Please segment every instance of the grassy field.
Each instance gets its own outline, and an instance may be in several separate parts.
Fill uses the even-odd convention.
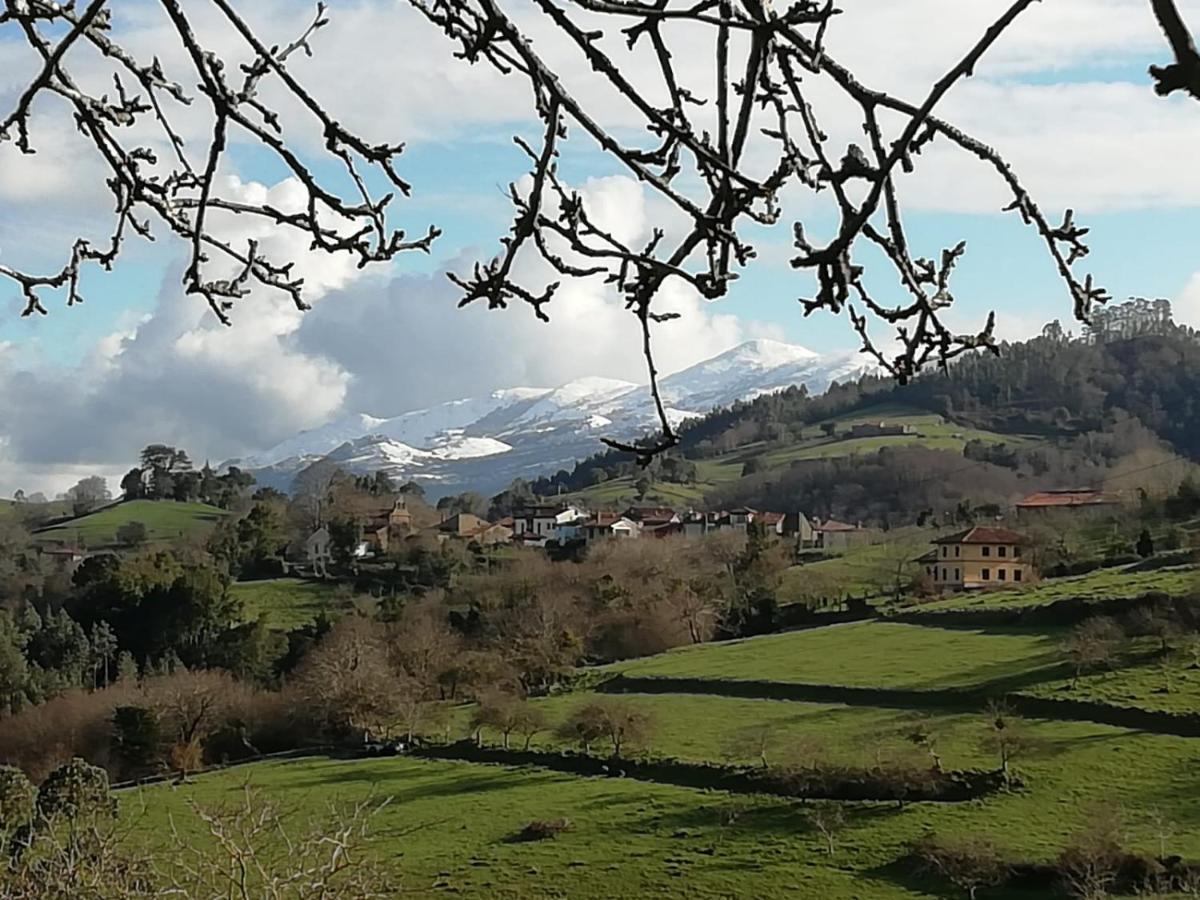
[[[719,457],[697,461],[697,482],[688,486],[655,482],[645,501],[682,505],[697,503],[714,487],[740,479],[744,463],[752,459],[759,461],[765,470],[784,468],[797,461],[839,457],[876,452],[884,447],[919,446],[960,452],[969,440],[1024,445],[1040,440],[1033,436],[1003,435],[956,424],[934,413],[896,404],[880,404],[857,412],[829,419],[836,427],[834,436],[825,435],[818,423],[805,427],[803,439],[779,445],[752,443]],[[576,502],[597,505],[621,506],[636,502],[636,482],[639,476],[634,475],[608,481],[565,496]],[[880,421],[912,427],[914,434],[882,437],[848,438],[841,435],[855,424]]]
[[[893,530],[883,535],[880,543],[850,548],[835,558],[793,567],[786,572],[779,593],[781,605],[825,597],[832,600],[840,600],[846,596],[865,597],[890,596],[894,591],[898,574],[903,584],[919,574],[920,566],[913,560],[930,547],[929,542],[936,532],[930,529],[912,526]]]
[[[332,583],[317,582],[291,578],[274,579],[235,583],[231,588],[233,595],[243,602],[247,618],[254,619],[264,618],[271,626],[290,630],[312,622],[323,612],[332,614],[342,609],[344,605],[337,595],[337,586]]]
[[[936,612],[950,610],[991,608],[1010,609],[1040,606],[1063,600],[1096,601],[1111,599],[1135,598],[1151,592],[1159,592],[1173,596],[1187,596],[1200,591],[1200,566],[1176,566],[1145,572],[1128,572],[1123,568],[1103,569],[1080,576],[1052,579],[1018,589],[997,590],[961,595],[920,605],[920,611]]]
[[[635,676],[665,676],[739,680],[756,680],[912,689],[969,688],[990,685],[1013,688],[1030,681],[1044,680],[1059,669],[1058,634],[1038,631],[941,629],[916,625],[870,621],[677,649],[658,656],[609,666],[609,670]]]
[[[123,525],[136,521],[146,526],[149,541],[162,542],[204,535],[228,512],[206,504],[164,501],[137,500],[117,504],[89,515],[38,531],[35,536],[38,540],[82,545],[91,549],[116,545],[116,530]]]
[[[148,842],[165,841],[170,821],[189,822],[188,801],[209,805],[238,803],[246,781],[301,817],[324,817],[326,803],[371,797],[392,800],[372,821],[373,857],[394,873],[396,896],[428,897],[450,894],[507,898],[595,898],[781,896],[863,897],[862,873],[823,865],[800,808],[771,798],[739,798],[617,779],[585,779],[541,771],[399,759],[362,761],[316,760],[260,765],[202,777],[186,787],[145,789],[146,810],[138,816],[138,796],[122,800]],[[532,819],[570,818],[573,830],[538,844],[510,841]],[[906,898],[922,894],[884,881],[870,896]],[[873,847],[855,854],[861,867],[886,862],[886,851]],[[206,837],[193,830],[195,841]]]
[[[1090,723],[1027,720],[1030,749],[1014,763],[1028,790],[976,804],[963,822],[973,829],[988,830],[1041,859],[1052,855],[1065,835],[1079,827],[1090,803],[1111,799],[1129,813],[1133,830],[1157,808],[1179,823],[1200,824],[1200,816],[1185,798],[1171,798],[1164,793],[1172,788],[1200,787],[1200,777],[1186,771],[1200,758],[1200,741],[1150,734]],[[757,749],[746,733],[769,727],[768,764],[786,764],[802,745],[806,757],[867,766],[886,759],[922,753],[907,739],[917,721],[934,736],[936,750],[947,768],[995,768],[994,752],[983,743],[986,730],[983,714],[921,714],[900,710],[777,701],[677,695],[623,695],[622,699],[648,714],[655,724],[650,751],[690,761],[757,763]],[[575,705],[590,700],[586,695],[539,701],[553,723],[563,719]],[[549,733],[535,738],[534,746],[557,747],[562,742]],[[1199,830],[1189,837],[1190,852],[1200,853]],[[940,817],[936,813],[925,820],[936,827]],[[1130,760],[1137,760],[1136,771],[1131,771]],[[1079,772],[1089,773],[1081,782]]]
[[[12,500],[0,499],[0,521],[10,518],[29,518],[34,516],[41,521],[51,518],[70,515],[70,505],[64,501],[51,501],[44,503],[32,503],[18,504]]]
[[[894,864],[910,841],[927,832],[987,834],[1023,857],[1052,860],[1072,832],[1088,822],[1101,803],[1122,805],[1130,843],[1147,849],[1158,848],[1156,815],[1171,823],[1168,852],[1200,855],[1200,816],[1195,807],[1197,747],[1186,740],[1073,723],[1034,726],[1044,746],[1017,765],[1027,787],[980,802],[960,804],[848,804],[848,822],[831,859],[808,821],[804,805],[766,797],[744,797],[615,779],[580,778],[539,770],[403,759],[341,761],[322,758],[248,766],[199,777],[191,784],[126,792],[121,805],[140,838],[151,845],[165,841],[173,820],[187,840],[207,840],[191,822],[189,802],[208,807],[238,804],[247,785],[291,811],[296,819],[323,819],[329,803],[391,799],[372,821],[371,857],[394,873],[396,893],[424,897],[449,893],[493,897],[752,897],[903,898],[956,896]],[[711,732],[714,720],[730,726],[778,716],[799,733],[814,728],[832,731],[848,740],[903,725],[898,714],[754,701],[632,698],[652,704],[664,718],[661,749],[704,760],[719,752],[717,745],[684,745],[685,736]],[[979,723],[963,716],[937,722],[947,763],[980,759],[974,736]],[[510,839],[530,820],[569,817],[574,828],[550,841],[517,844]]]

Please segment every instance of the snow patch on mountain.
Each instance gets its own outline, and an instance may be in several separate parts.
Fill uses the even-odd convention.
[[[438,485],[440,492],[469,489],[494,493],[516,477],[534,478],[602,450],[599,437],[632,438],[658,428],[657,412],[648,388],[630,381],[586,376],[555,388],[520,387],[498,390],[481,397],[460,399],[386,419],[362,414],[346,416],[296,436],[236,464],[258,473],[260,482],[287,489],[296,472],[322,457],[356,474],[382,470],[400,480],[414,479]],[[760,338],[659,380],[667,418],[674,426],[716,408],[793,386],[805,385],[811,393],[823,392],[835,381],[855,378],[875,368],[858,352],[819,354],[800,346]]]

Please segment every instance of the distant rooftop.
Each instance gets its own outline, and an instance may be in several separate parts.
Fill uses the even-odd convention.
[[[1016,504],[1017,509],[1055,508],[1065,508],[1085,506],[1113,505],[1119,502],[1114,495],[1091,489],[1063,489],[1037,492],[1028,496]]]
[[[1023,535],[1008,528],[989,526],[975,526],[969,529],[935,539],[932,543],[939,544],[1027,544],[1027,538]]]

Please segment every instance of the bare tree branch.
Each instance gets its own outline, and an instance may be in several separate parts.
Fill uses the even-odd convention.
[[[212,211],[247,215],[309,235],[313,249],[354,255],[359,266],[387,260],[407,250],[427,250],[439,232],[434,227],[412,241],[387,225],[386,214],[393,193],[373,197],[361,169],[377,169],[396,192],[407,195],[411,188],[395,170],[403,144],[372,145],[340,125],[295,79],[286,65],[295,53],[313,54],[312,38],[328,23],[323,2],[299,36],[283,47],[264,45],[227,0],[208,0],[240,37],[254,58],[242,67],[241,84],[231,83],[225,62],[206,45],[193,26],[193,18],[177,0],[158,0],[190,62],[198,90],[211,105],[211,125],[204,151],[193,157],[173,119],[171,105],[188,106],[195,99],[180,83],[168,77],[160,60],[140,61],[111,36],[111,0],[91,0],[83,10],[46,0],[5,0],[0,23],[17,29],[42,62],[10,113],[0,119],[0,143],[12,140],[19,153],[34,154],[33,115],[39,97],[56,97],[70,105],[77,126],[109,171],[107,185],[115,200],[114,227],[103,248],[84,237],[75,238],[68,261],[56,272],[34,273],[0,264],[0,276],[17,283],[25,300],[24,315],[47,312],[42,294],[65,287],[68,306],[83,302],[80,286],[85,262],[111,269],[129,231],[153,241],[153,224],[161,226],[191,247],[184,275],[185,291],[203,296],[219,320],[228,324],[234,302],[248,294],[252,283],[286,292],[298,308],[305,309],[303,280],[292,274],[295,260],[271,261],[253,239],[235,247],[211,222]],[[298,212],[221,196],[218,182],[233,134],[275,154],[302,186],[307,198]],[[303,162],[284,133],[280,112],[263,101],[259,89],[267,78],[275,79],[320,127],[326,153],[341,165],[355,187],[353,199],[343,197]],[[73,51],[86,43],[110,62],[115,96],[94,91],[72,73]],[[217,258],[234,275],[214,278],[204,271]],[[154,125],[154,139],[131,139],[128,133],[141,125]],[[132,78],[142,93],[133,96],[121,77]],[[161,158],[155,143],[168,147],[173,163]]]
[[[1183,21],[1174,0],[1150,0],[1155,16],[1173,51],[1176,62],[1165,67],[1151,66],[1149,72],[1156,82],[1155,91],[1162,97],[1179,90],[1184,90],[1196,99],[1200,99],[1200,58],[1191,33]]]
[[[607,441],[646,462],[678,441],[660,385],[653,346],[677,315],[663,309],[662,288],[675,279],[709,300],[720,298],[757,255],[746,230],[783,225],[795,249],[792,267],[810,274],[817,290],[799,300],[804,315],[820,311],[846,316],[869,356],[899,380],[977,349],[996,351],[993,312],[976,332],[958,333],[943,321],[955,299],[951,278],[967,247],[960,241],[919,253],[904,225],[901,183],[935,139],[996,173],[1013,199],[1007,206],[1040,236],[1082,321],[1109,296],[1077,267],[1088,252],[1085,229],[1067,209],[1058,224],[1039,207],[1000,152],[937,116],[936,110],[1035,1],[1014,0],[917,103],[865,85],[826,50],[839,13],[832,0],[797,0],[779,10],[765,0],[533,0],[536,26],[514,17],[504,0],[408,0],[456,46],[456,56],[527,84],[541,139],[514,138],[529,160],[529,177],[508,187],[515,216],[496,257],[452,278],[465,305],[482,300],[492,309],[525,303],[539,320],[548,321],[562,279],[595,278],[617,290],[637,323],[661,433],[647,445]],[[411,240],[387,221],[391,200],[412,190],[396,169],[404,144],[372,144],[347,129],[304,86],[290,65],[298,54],[310,55],[327,18],[324,2],[291,42],[268,43],[246,22],[238,0],[156,0],[187,60],[185,77],[170,77],[158,59],[139,60],[111,35],[111,0],[62,5],[48,0],[3,0],[0,24],[18,31],[40,62],[12,111],[0,119],[0,138],[29,154],[39,98],[65,105],[104,165],[115,205],[113,230],[101,246],[79,236],[60,270],[37,274],[0,264],[0,276],[19,285],[27,314],[46,311],[43,295],[64,288],[68,305],[79,302],[84,263],[111,269],[128,232],[150,240],[163,229],[190,248],[183,287],[204,298],[220,320],[228,323],[234,304],[256,286],[282,290],[303,310],[303,281],[293,273],[295,260],[271,260],[253,239],[234,246],[216,222],[238,215],[305,234],[314,250],[349,254],[360,267],[431,247],[437,228]],[[640,247],[595,215],[586,196],[564,182],[557,168],[572,136],[595,146],[620,169],[645,185],[668,212]],[[248,142],[273,156],[304,189],[301,207],[287,210],[222,193],[221,170],[234,141]],[[1177,58],[1174,65],[1153,71],[1160,94],[1184,89],[1200,98],[1200,58],[1172,0],[1150,0]],[[250,58],[236,73],[195,28],[196,7],[207,4]],[[73,61],[80,46],[97,51],[110,66],[115,94],[99,92],[77,77]],[[323,162],[337,165],[335,180],[297,151],[292,125],[306,123],[321,133]],[[190,148],[173,116],[201,96],[208,126],[200,147]],[[836,226],[824,242],[813,240],[805,223],[814,196],[836,215]],[[623,107],[625,127],[618,128],[578,82],[586,76]],[[558,278],[542,285],[525,285],[519,262],[528,255],[548,265]],[[862,245],[885,258],[896,280],[891,286],[864,272]],[[268,82],[301,113],[285,132],[282,108],[263,96]],[[530,38],[543,26],[555,36],[555,65]],[[888,348],[871,332],[882,325],[895,345]],[[133,126],[156,137],[131,141]],[[376,197],[369,185],[383,182],[387,192]],[[803,212],[787,215],[800,194]]]

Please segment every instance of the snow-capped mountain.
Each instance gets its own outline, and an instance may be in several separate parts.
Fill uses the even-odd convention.
[[[457,400],[385,419],[356,413],[294,436],[267,450],[232,463],[255,472],[259,482],[286,489],[297,472],[323,457],[352,472],[365,473],[383,469],[396,479],[423,481],[434,495],[471,489],[492,494],[517,477],[532,478],[564,468],[602,449],[600,437],[630,438],[657,427],[651,395],[643,384],[589,376],[554,388],[514,388],[495,391],[484,397]],[[668,416],[676,423],[722,406],[797,385],[819,394],[833,382],[857,377],[873,367],[857,352],[819,354],[799,346],[763,339],[748,342],[659,381]]]

